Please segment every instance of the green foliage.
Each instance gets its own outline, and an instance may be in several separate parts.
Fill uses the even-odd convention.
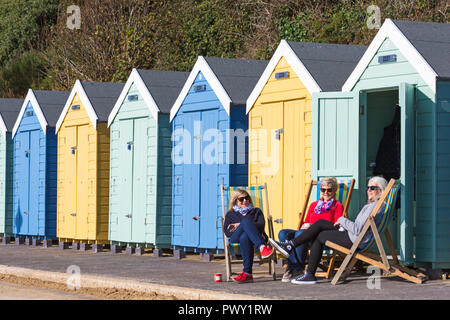
[[[378,30],[367,28],[368,6],[377,5],[380,9],[382,23],[386,18],[422,21],[448,22],[450,7],[445,0],[280,0],[276,1],[258,0],[151,0],[14,0],[0,0],[0,96],[21,96],[30,86],[36,88],[71,89],[76,79],[95,81],[125,81],[133,68],[189,71],[199,55],[249,59],[269,59],[281,40],[368,45]],[[67,7],[73,3],[81,7],[81,30],[67,28]]]
[[[13,57],[21,54],[25,51],[30,49],[35,45],[42,30],[42,25],[52,25],[56,20],[56,10],[58,6],[58,0],[0,0],[0,34],[1,38],[0,45],[0,66]]]
[[[39,57],[39,53],[32,51],[28,51],[12,61],[2,69],[0,80],[0,91],[2,91],[4,97],[9,97],[24,96],[30,87],[37,87],[43,89],[50,89],[50,85],[44,75],[43,72],[46,68],[44,61]]]

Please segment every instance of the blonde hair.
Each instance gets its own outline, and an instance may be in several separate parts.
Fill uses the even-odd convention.
[[[338,183],[336,178],[334,177],[325,177],[320,180],[320,187],[324,184],[328,185],[332,185],[331,186],[334,191],[337,191],[338,187]]]
[[[386,179],[381,176],[375,176],[371,178],[370,178],[368,182],[369,184],[371,181],[374,182],[380,189],[380,193],[378,193],[374,200],[374,201],[378,201],[381,197],[382,193],[384,192],[386,188],[388,183]]]
[[[233,193],[230,199],[228,210],[228,211],[232,210],[234,205],[236,205],[237,199],[241,196],[249,196],[250,200],[249,201],[252,207],[253,207],[253,204],[252,199],[249,193],[244,189],[240,187],[233,192]]]

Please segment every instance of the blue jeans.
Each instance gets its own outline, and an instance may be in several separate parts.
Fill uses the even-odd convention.
[[[303,270],[305,267],[307,255],[309,247],[309,243],[305,243],[296,247],[293,253],[289,256],[288,261],[288,268],[294,271],[299,270]],[[283,229],[279,231],[278,237],[280,242],[283,242],[287,240],[291,240],[295,238],[306,230],[299,230]]]
[[[239,243],[242,257],[243,261],[243,272],[247,273],[252,274],[252,269],[254,257],[254,247],[258,248],[258,250],[261,245],[265,245],[263,239],[256,227],[249,219],[243,219],[237,229],[233,233],[230,239],[230,242],[235,243]]]

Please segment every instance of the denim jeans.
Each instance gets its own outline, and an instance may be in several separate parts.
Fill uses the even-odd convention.
[[[239,243],[242,257],[243,261],[243,272],[247,273],[252,274],[252,269],[254,257],[254,247],[258,248],[258,250],[261,245],[265,245],[263,239],[260,233],[257,229],[255,225],[248,219],[243,219],[237,229],[233,233],[230,239],[230,242],[235,243]]]
[[[288,261],[288,268],[293,271],[303,270],[305,267],[307,255],[309,247],[309,243],[306,243],[296,247],[293,253],[289,256]],[[280,242],[283,242],[287,240],[291,240],[298,236],[306,230],[299,230],[283,229],[279,231],[278,237]]]

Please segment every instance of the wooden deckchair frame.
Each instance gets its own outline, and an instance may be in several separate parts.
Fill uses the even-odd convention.
[[[389,262],[375,222],[375,216],[387,198],[396,180],[391,179],[387,187],[381,196],[366,222],[357,238],[350,249],[345,248],[330,241],[326,241],[325,245],[334,250],[333,257],[338,253],[346,255],[341,265],[331,283],[335,286],[339,280],[345,280],[350,273],[355,263],[359,260],[379,268],[389,273],[400,277],[418,284],[421,284],[426,276],[421,273],[401,265],[399,261],[389,232],[386,225],[384,232],[393,261]],[[370,252],[358,253],[358,247],[369,228],[371,228],[376,244],[380,254],[378,255]]]
[[[231,281],[232,276],[239,274],[232,271],[232,264],[241,264],[242,266],[243,261],[242,259],[238,260],[232,260],[230,250],[230,245],[227,237],[224,232],[224,225],[225,217],[227,210],[224,197],[224,191],[228,191],[228,187],[221,185],[221,191],[222,211],[223,215],[220,220],[221,220],[222,233],[224,245],[225,258],[226,270],[226,280]],[[261,209],[264,213],[264,201],[265,203],[265,212],[267,219],[269,237],[273,238],[274,236],[273,225],[272,218],[269,211],[268,194],[267,185],[266,183],[262,186],[255,186],[256,188],[260,187],[263,189],[264,193],[261,200]],[[257,274],[261,277],[270,277],[274,280],[276,280],[275,263],[276,265],[276,256],[274,253],[268,260],[268,271],[254,271],[253,274]],[[258,264],[263,264],[268,259],[260,259]],[[242,186],[246,191],[250,193],[248,187]]]

